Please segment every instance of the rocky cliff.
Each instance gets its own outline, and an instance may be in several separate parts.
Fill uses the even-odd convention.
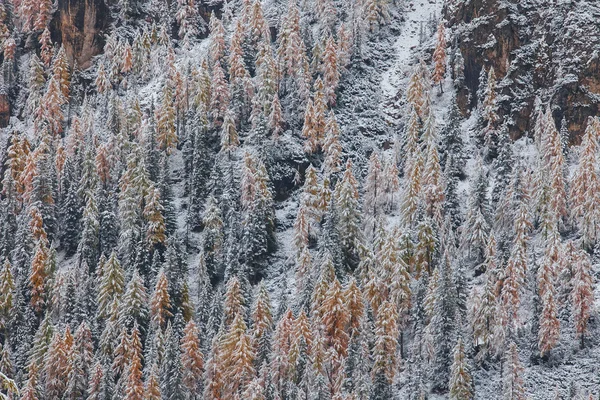
[[[477,106],[477,91],[481,69],[493,67],[498,78],[499,102],[499,114],[505,118],[514,139],[531,132],[535,119],[531,116],[538,96],[542,104],[550,104],[557,126],[565,119],[573,141],[578,143],[578,138],[585,128],[587,117],[600,113],[600,61],[599,57],[600,41],[600,6],[597,1],[575,0],[460,0],[446,4],[444,15],[453,33],[452,39],[461,52],[464,59],[465,90],[459,91],[459,103],[465,113]]]
[[[67,55],[82,69],[88,68],[92,57],[102,52],[103,46],[103,32],[108,27],[110,20],[110,11],[104,0],[58,0],[58,6],[51,23],[53,40],[64,45]]]

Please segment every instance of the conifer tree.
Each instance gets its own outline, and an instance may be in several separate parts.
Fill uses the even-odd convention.
[[[375,327],[375,344],[373,350],[373,383],[371,399],[378,399],[390,398],[385,396],[391,394],[391,384],[396,373],[396,366],[397,340],[398,334],[395,308],[393,304],[385,301],[378,309]]]
[[[183,336],[181,340],[181,350],[182,380],[182,384],[186,391],[186,397],[193,399],[199,397],[202,392],[201,387],[203,370],[204,366],[203,357],[200,347],[198,326],[191,318],[183,332]]]
[[[13,312],[15,291],[15,284],[12,271],[12,267],[8,259],[6,259],[3,264],[2,269],[0,272],[0,330],[4,331],[9,327],[8,325],[13,316]]]
[[[61,399],[66,389],[66,385],[68,377],[68,356],[66,347],[62,337],[59,332],[55,332],[48,348],[48,350],[45,356],[44,373],[45,383],[44,387],[45,393],[48,399]]]
[[[136,323],[132,330],[130,339],[129,364],[127,372],[127,379],[124,399],[129,400],[140,400],[144,399],[144,388],[142,378],[142,363],[140,334]]]
[[[342,147],[339,140],[340,133],[340,129],[333,111],[330,111],[327,118],[325,129],[325,136],[323,146],[323,150],[325,154],[325,157],[323,165],[324,174],[327,176],[339,172],[341,168],[341,163]]]
[[[374,152],[370,155],[368,170],[364,187],[365,192],[363,206],[363,212],[365,216],[375,219],[382,213],[382,203],[384,199],[383,193],[384,189],[383,178],[384,180],[382,166],[378,154]]]
[[[436,47],[433,54],[434,70],[433,77],[433,83],[437,85],[439,84],[440,92],[443,92],[443,81],[446,70],[446,46],[445,31],[444,26],[442,21],[438,26],[437,35],[437,42]]]
[[[587,328],[592,305],[594,298],[592,287],[593,283],[590,273],[591,267],[589,259],[586,253],[580,250],[575,256],[575,262],[573,266],[573,276],[570,284],[572,288],[571,295],[571,302],[573,313],[576,333],[580,336],[580,344],[583,349],[585,343],[584,339]]]
[[[454,348],[454,357],[452,366],[449,386],[450,394],[450,399],[457,400],[470,400],[474,398],[472,378],[467,362],[465,359],[465,352],[464,345],[461,338],[459,338]]]
[[[221,151],[227,151],[228,153],[238,147],[240,143],[236,127],[235,118],[234,112],[229,109],[225,115],[221,130]]]
[[[185,47],[189,47],[198,33],[197,9],[194,0],[178,0],[176,18],[179,25],[178,35],[183,42]]]
[[[51,63],[53,54],[53,44],[51,38],[50,30],[46,26],[40,37],[40,44],[41,46],[40,57],[43,62],[45,66],[49,67]]]
[[[171,299],[169,293],[169,283],[163,269],[160,270],[158,274],[153,294],[151,300],[150,304],[151,322],[157,327],[164,329],[165,326],[168,319],[173,316],[171,309]]]
[[[160,201],[160,194],[159,189],[150,187],[145,199],[145,207],[143,211],[143,215],[147,223],[146,238],[150,245],[154,246],[159,245],[165,245],[166,241],[166,228],[163,213],[164,209]]]
[[[158,373],[158,366],[154,362],[150,368],[150,372],[146,379],[145,386],[145,400],[161,400],[162,398],[160,388]]]
[[[162,96],[162,102],[160,107],[156,111],[157,141],[160,149],[164,151],[168,154],[171,154],[176,147],[179,140],[177,134],[175,125],[176,113],[174,105],[174,101],[173,88],[171,83],[168,79],[163,85]]]
[[[79,399],[88,395],[88,383],[92,377],[92,369],[93,353],[94,349],[92,339],[92,332],[85,321],[80,324],[75,333],[73,343],[73,349],[70,362],[71,366],[69,373],[66,395],[67,399]]]
[[[522,400],[526,399],[526,395],[522,378],[523,368],[519,360],[518,350],[516,345],[513,341],[509,346],[506,352],[503,379],[503,400]]]
[[[600,185],[596,162],[596,158],[598,150],[598,137],[600,130],[600,119],[596,118],[590,118],[583,136],[580,148],[580,155],[578,164],[571,180],[569,197],[571,204],[571,218],[577,225],[581,233],[583,239],[584,245],[588,248],[592,247],[596,241],[598,228],[597,224],[599,212],[597,197]]]
[[[69,65],[64,47],[65,46],[61,46],[57,54],[52,67],[52,71],[54,79],[58,82],[59,90],[60,90],[65,101],[68,101],[69,97],[70,87],[70,76]]]
[[[338,62],[337,47],[332,36],[328,36],[323,54],[321,71],[323,75],[324,93],[327,104],[331,107],[335,106],[336,102],[336,90],[339,83],[340,77],[338,66]]]
[[[143,280],[136,267],[128,283],[120,304],[119,315],[119,324],[130,329],[137,323],[143,333],[148,320],[148,298]]]
[[[350,265],[355,265],[356,251],[358,243],[360,239],[360,214],[358,202],[358,187],[357,182],[352,172],[352,162],[348,159],[343,177],[336,185],[334,193],[334,204],[336,212],[336,227],[346,262]]]
[[[212,12],[210,17],[209,26],[209,30],[210,52],[209,50],[211,64],[213,67],[217,64],[222,64],[222,59],[225,53],[225,33],[222,21],[215,16],[214,12]]]
[[[496,254],[497,246],[494,235],[490,233],[486,250],[486,256],[483,267],[485,270],[485,283],[481,293],[474,295],[471,301],[472,311],[472,319],[473,339],[475,346],[479,347],[477,355],[477,361],[483,361],[489,355],[493,344],[493,334],[495,329],[496,317],[497,287],[499,268],[498,262]]]
[[[271,302],[265,285],[262,281],[258,289],[258,293],[252,313],[252,319],[253,323],[252,330],[253,344],[257,362],[259,365],[266,361],[269,354],[273,328],[273,319]]]
[[[112,307],[119,302],[125,287],[124,277],[124,273],[119,261],[115,252],[113,252],[108,260],[104,262],[104,256],[99,263],[98,276],[99,274],[98,293],[98,297],[97,301],[98,307],[98,316],[101,318],[105,318],[109,316],[112,311]]]
[[[30,303],[36,313],[41,313],[46,305],[46,298],[48,294],[46,286],[46,282],[48,275],[50,260],[50,251],[47,246],[47,242],[45,238],[41,238],[36,245],[33,258],[31,264],[29,278],[29,283],[31,290],[31,296]]]

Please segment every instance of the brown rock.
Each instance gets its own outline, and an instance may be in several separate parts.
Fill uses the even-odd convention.
[[[516,139],[531,132],[535,123],[532,113],[536,96],[545,104],[550,103],[557,127],[564,117],[575,143],[585,129],[587,117],[600,114],[600,61],[593,56],[600,46],[600,26],[596,22],[600,14],[600,5],[590,5],[586,10],[591,18],[580,12],[584,0],[579,0],[549,5],[545,0],[533,0],[526,2],[514,0],[471,0],[455,2],[444,10],[445,17],[455,36],[453,41],[460,48],[464,61],[465,88],[458,92],[457,103],[465,115],[477,105],[476,93],[479,84],[478,80],[481,69],[493,67],[498,78],[499,114],[507,121],[511,136]],[[586,32],[585,36],[574,32]]]
[[[1,95],[0,93],[0,128],[4,128],[8,126],[10,117],[10,113],[11,111],[9,99],[7,94],[2,93]]]
[[[102,52],[104,43],[103,33],[109,25],[110,12],[104,0],[58,0],[58,8],[51,23],[53,39],[62,43],[68,56],[74,65],[75,61],[79,68],[84,69],[90,66],[92,57]]]

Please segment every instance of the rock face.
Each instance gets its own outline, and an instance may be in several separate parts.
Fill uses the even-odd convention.
[[[535,120],[532,114],[537,96],[543,104],[550,104],[557,126],[565,119],[573,141],[577,142],[584,130],[588,116],[600,114],[600,4],[593,0],[460,0],[449,3],[443,12],[453,33],[453,38],[464,59],[465,90],[459,90],[458,103],[466,113],[477,105],[476,93],[481,69],[493,67],[498,78],[499,104],[499,113],[508,124],[511,135],[515,139],[532,130]]]
[[[4,128],[7,127],[9,122],[11,110],[10,104],[8,96],[4,93],[0,93],[0,128]]]
[[[51,24],[53,39],[64,45],[67,54],[72,61],[77,63],[78,67],[82,69],[89,67],[92,57],[102,52],[104,41],[102,33],[108,27],[110,20],[110,11],[104,0],[58,0],[58,7]]]

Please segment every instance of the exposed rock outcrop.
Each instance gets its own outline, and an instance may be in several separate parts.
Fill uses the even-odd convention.
[[[449,4],[444,10],[445,16],[454,35],[453,39],[464,57],[464,70],[466,90],[460,91],[458,102],[466,113],[477,105],[476,93],[481,69],[493,67],[499,80],[499,114],[506,118],[512,138],[517,138],[532,130],[535,121],[532,117],[536,96],[544,103],[550,103],[557,126],[564,117],[571,135],[575,143],[584,130],[588,116],[600,114],[600,23],[600,6],[598,2],[585,0],[553,0],[550,8],[547,0],[458,0]]]
[[[52,30],[53,40],[64,45],[67,54],[73,63],[75,61],[79,68],[84,69],[90,65],[92,57],[102,52],[104,43],[103,32],[108,26],[110,21],[110,11],[104,0],[58,0],[58,8],[54,15],[51,25]]]

